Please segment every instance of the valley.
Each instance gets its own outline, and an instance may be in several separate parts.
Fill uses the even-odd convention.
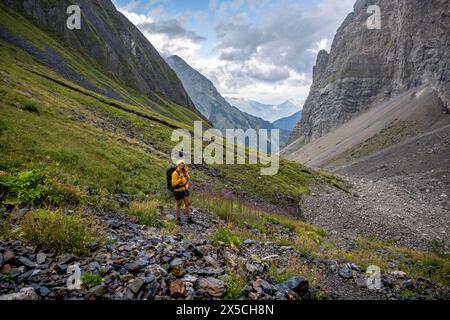
[[[391,1],[378,1],[391,16],[389,30],[397,30],[396,20],[407,21],[398,34],[419,39],[423,46],[405,43],[384,30],[378,36],[363,27],[366,1],[360,0],[339,29],[330,53],[320,50],[314,70],[314,81],[303,111],[292,100],[278,106],[285,114],[253,101],[224,98],[212,82],[177,55],[163,59],[144,35],[108,0],[82,1],[84,29],[71,31],[59,27],[64,19],[54,14],[73,1],[32,0],[22,1],[0,1],[0,300],[432,300],[449,300],[450,122],[448,95],[450,91],[448,46],[449,28],[442,27],[449,15],[440,11],[445,1],[435,0],[425,3],[415,0],[396,7]],[[192,134],[199,130],[202,134],[211,129],[281,129],[284,146],[275,174],[261,175],[275,163],[210,163],[206,161],[188,163],[193,221],[176,221],[173,194],[167,190],[166,172],[177,143],[171,139],[175,129]],[[72,268],[78,268],[81,277],[78,288],[68,286]],[[366,41],[381,41],[379,45],[362,50]],[[240,148],[249,159],[255,150]],[[199,146],[208,147],[208,139],[202,139]],[[426,27],[413,28],[420,20]],[[416,49],[403,51],[409,44]],[[253,108],[250,115],[243,107]]]

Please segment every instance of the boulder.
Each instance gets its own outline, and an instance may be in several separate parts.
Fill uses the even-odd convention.
[[[86,299],[91,300],[95,300],[99,299],[107,293],[107,287],[104,285],[99,285],[90,289],[86,295]]]
[[[297,294],[301,297],[309,293],[309,283],[306,279],[298,277],[295,277],[290,279],[283,283],[280,287],[281,291],[291,290]]]
[[[344,279],[351,279],[353,276],[353,274],[351,269],[347,267],[346,267],[339,269],[339,272],[338,272],[341,278],[342,277]]]
[[[36,263],[39,265],[45,263],[46,259],[47,259],[47,255],[44,253],[38,253],[36,257]]]
[[[1,296],[0,295],[0,300],[38,300],[38,296],[33,288],[29,287],[21,288],[20,292],[16,293],[9,294]]]
[[[31,269],[36,267],[36,264],[27,258],[23,256],[19,257],[18,261],[23,265],[28,268]]]
[[[77,260],[77,257],[75,255],[71,254],[63,254],[65,255],[61,255],[56,258],[57,259],[57,263],[61,265],[66,265]]]
[[[136,278],[132,280],[131,280],[127,286],[129,290],[135,294],[136,294],[141,290],[145,283],[145,279],[141,278]]]
[[[176,298],[182,298],[186,297],[187,292],[186,289],[186,284],[182,281],[180,280],[176,280],[171,283],[169,287],[170,295],[171,297]]]
[[[206,292],[213,297],[218,298],[222,298],[225,293],[225,285],[223,281],[215,278],[202,278],[198,280],[198,288],[205,291]]]
[[[4,264],[9,264],[15,261],[16,257],[13,251],[9,250],[5,252],[4,251],[3,256]]]

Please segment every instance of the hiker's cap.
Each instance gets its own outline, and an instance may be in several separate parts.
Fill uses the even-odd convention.
[[[183,160],[178,160],[176,163],[176,164],[179,168],[181,165],[185,165],[185,161]]]

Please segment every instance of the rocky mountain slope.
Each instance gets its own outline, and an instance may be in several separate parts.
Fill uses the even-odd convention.
[[[241,111],[235,107],[231,106],[220,94],[214,86],[212,82],[190,66],[182,59],[178,56],[169,56],[166,60],[169,65],[177,74],[198,110],[217,128],[221,130],[232,129],[247,129],[251,128],[258,129],[272,129],[273,127],[270,123],[247,113]]]
[[[291,116],[280,119],[273,122],[273,126],[277,128],[278,128],[292,132],[299,121],[300,121],[302,112],[300,111],[298,112],[297,112]]]
[[[376,152],[393,144],[400,143],[406,138],[450,124],[450,115],[446,114],[445,109],[440,100],[437,93],[431,88],[422,86],[399,95],[393,99],[375,106],[325,135],[304,146],[301,140],[296,141],[285,148],[282,153],[289,159],[294,159],[311,167],[325,167],[338,162],[352,161],[351,156],[355,157],[360,149],[366,150],[365,155]]]
[[[450,37],[448,0],[432,0],[428,1],[412,0],[389,1],[385,0],[370,1],[366,0],[357,0],[353,11],[345,20],[338,30],[329,53],[323,50],[318,54],[311,91],[304,107],[302,119],[291,137],[291,141],[299,139],[307,142],[317,139],[356,116],[359,112],[369,109],[374,105],[387,100],[407,90],[427,83],[435,90],[445,106],[450,106]],[[381,29],[369,29],[366,22],[372,14],[367,12],[369,5],[378,5],[381,10]]]
[[[97,212],[95,219],[104,225],[105,230],[114,243],[98,248],[95,254],[90,257],[71,254],[56,254],[47,251],[25,247],[21,241],[0,241],[0,268],[10,270],[9,281],[5,281],[4,275],[0,272],[0,300],[62,300],[66,299],[105,300],[207,300],[243,298],[247,300],[300,300],[325,299],[338,300],[423,299],[446,299],[449,293],[445,288],[431,284],[423,280],[414,280],[397,270],[395,264],[390,267],[391,272],[381,277],[382,288],[378,290],[367,289],[367,277],[362,266],[339,260],[324,260],[304,255],[291,246],[282,246],[268,241],[244,240],[237,247],[231,248],[225,243],[199,238],[199,235],[212,235],[227,224],[207,212],[195,211],[196,223],[182,226],[177,235],[165,235],[158,230],[145,228],[126,217]],[[80,289],[67,289],[67,268],[78,264],[82,273],[91,275],[88,282],[86,277]],[[267,221],[268,226],[273,227],[286,237],[296,237],[293,233],[282,226]],[[295,273],[296,267],[303,272]]]
[[[109,77],[120,83],[133,89],[158,104],[168,102],[183,106],[197,113],[193,104],[178,78],[155,49],[134,25],[118,12],[110,0],[102,1],[98,0],[92,1],[82,0],[78,2],[82,10],[81,30],[69,30],[66,26],[66,8],[73,3],[68,1],[29,0],[25,1],[4,0],[1,5],[16,11],[28,17],[43,30],[57,36],[60,41],[74,53],[93,63]],[[59,48],[50,46],[41,51],[43,43],[38,43],[24,34],[19,34],[9,26],[4,21],[0,30],[0,38],[8,42],[13,43],[39,59],[44,61],[61,76],[85,88],[110,97],[130,102],[117,87],[105,81],[88,77],[75,67],[61,55]]]
[[[231,105],[236,107],[242,111],[261,118],[267,121],[272,122],[283,118],[288,117],[297,112],[302,108],[299,105],[290,100],[286,101],[279,105],[270,105],[261,103],[253,100],[246,99],[232,98],[234,97],[229,98],[227,97],[226,99]]]

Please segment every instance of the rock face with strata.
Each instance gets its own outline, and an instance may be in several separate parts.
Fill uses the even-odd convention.
[[[449,4],[447,0],[431,0],[427,1],[417,0],[358,0],[354,7],[354,12],[349,14],[338,30],[329,53],[323,50],[319,52],[313,74],[313,84],[304,108],[302,117],[291,137],[291,141],[299,139],[309,142],[320,137],[353,118],[356,114],[409,89],[427,83],[436,90],[444,106],[450,106],[450,23]],[[370,5],[377,5],[381,10],[381,29],[369,29],[367,23],[372,15],[368,10]]]

